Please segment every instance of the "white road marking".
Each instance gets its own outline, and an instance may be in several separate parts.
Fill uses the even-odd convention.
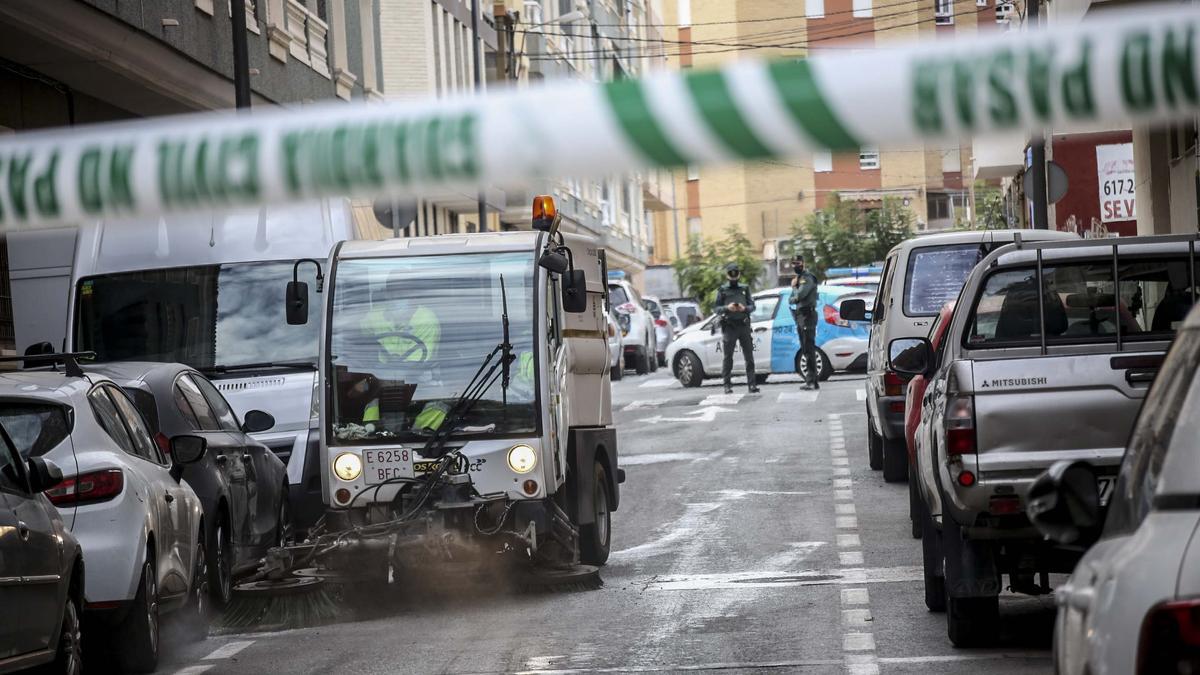
[[[851,516],[856,515],[856,509],[854,503],[837,503],[835,506],[835,513],[838,515]]]
[[[810,659],[761,662],[723,662],[696,664],[678,664],[645,666],[625,665],[610,667],[596,667],[538,670],[513,671],[515,675],[580,675],[588,673],[659,673],[725,671],[743,671],[755,669],[788,670],[805,669],[826,666],[834,666],[842,664],[843,660],[827,659]]]
[[[848,457],[834,457],[832,460],[832,464],[835,466],[848,466]]]
[[[638,421],[645,423],[678,422],[713,422],[720,413],[734,412],[732,409],[715,406],[707,406],[685,413],[686,417],[665,417],[660,415],[643,419]]]
[[[839,476],[846,476],[850,475],[850,469],[846,466],[840,466],[833,469],[833,474]]]
[[[667,399],[654,399],[652,400],[636,400],[625,406],[622,410],[627,411],[648,408],[658,407],[669,402]]]
[[[215,650],[203,658],[203,660],[214,660],[230,658],[253,644],[253,640],[237,641],[230,642]]]
[[[827,585],[833,584],[859,586],[866,584],[891,583],[911,583],[923,579],[923,568],[911,567],[877,568],[843,568],[831,570],[808,570],[796,572],[776,571],[755,571],[728,573],[654,576],[643,582],[633,582],[646,590],[683,591],[727,590],[736,592],[740,589]]]
[[[213,665],[193,665],[174,672],[176,673],[173,675],[199,675],[206,672],[214,667]]]
[[[862,588],[850,588],[841,590],[841,601],[843,605],[865,605],[869,604],[869,593],[868,589]]]
[[[843,635],[843,651],[871,651],[875,650],[875,641],[872,633],[847,633]]]
[[[858,528],[858,522],[856,516],[837,516],[835,519],[835,524],[838,529],[850,529],[854,530]]]
[[[891,664],[949,663],[997,659],[1022,659],[1042,661],[1050,661],[1051,655],[1047,652],[1018,652],[994,653],[982,654],[965,654],[898,657],[884,657],[878,658],[878,663]]]
[[[639,388],[667,388],[677,383],[677,380],[670,378],[656,378],[647,380],[639,385]]]
[[[697,405],[701,406],[737,405],[744,397],[746,393],[740,392],[726,394],[713,394],[708,396]]]
[[[849,489],[839,489],[835,491],[835,500],[842,501],[853,501],[853,491]]]
[[[867,396],[867,392],[863,389],[857,389],[856,392],[856,399],[861,402],[866,400]]]
[[[839,564],[848,567],[857,567],[864,564],[863,553],[860,551],[841,551],[839,554]]]
[[[804,491],[772,491],[750,490],[730,490],[722,490],[716,493],[726,499],[737,500],[750,496],[806,496],[812,493]]]
[[[870,609],[860,608],[853,609],[842,609],[842,618],[843,626],[847,628],[871,628],[873,619]]]
[[[850,488],[852,485],[852,479],[834,479],[833,484],[834,488]]]
[[[818,399],[820,391],[798,391],[794,392],[781,392],[776,399],[780,403],[790,402],[811,403],[815,403]]]
[[[860,536],[857,534],[837,534],[837,546],[840,548],[857,548],[861,546]]]
[[[708,503],[694,503],[686,505],[684,514],[675,522],[667,532],[648,542],[626,549],[613,552],[609,558],[616,560],[638,559],[672,552],[674,543],[692,536],[708,522],[707,514],[721,507],[722,503],[714,502]],[[622,463],[627,463],[627,458],[622,458]]]

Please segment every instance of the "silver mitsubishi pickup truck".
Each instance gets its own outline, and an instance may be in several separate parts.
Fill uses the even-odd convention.
[[[1003,576],[1008,574],[1010,591],[1035,595],[1049,593],[1049,573],[1070,572],[1082,551],[1051,544],[1032,527],[1025,514],[1025,498],[1031,483],[1057,460],[1082,460],[1091,464],[1099,478],[1102,500],[1111,490],[1133,424],[1148,389],[1178,328],[1194,302],[1197,290],[1196,235],[1051,242],[1016,242],[993,251],[974,268],[963,288],[950,326],[936,354],[924,338],[900,338],[889,344],[890,366],[900,375],[929,377],[915,442],[924,560],[926,605],[933,611],[946,610],[949,639],[957,646],[986,644],[996,635]]]

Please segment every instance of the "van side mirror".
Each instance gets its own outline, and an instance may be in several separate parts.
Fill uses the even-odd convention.
[[[308,323],[308,283],[299,281],[289,281],[286,287],[286,317],[288,325],[302,325]]]
[[[1042,534],[1059,544],[1088,546],[1099,538],[1103,519],[1098,482],[1091,466],[1083,461],[1062,460],[1056,463],[1035,480],[1028,493],[1027,515]]]
[[[570,267],[567,257],[560,253],[552,251],[546,250],[541,255],[538,262],[539,266],[555,274],[564,274]]]
[[[889,369],[904,377],[909,378],[928,374],[931,358],[931,346],[928,340],[924,338],[896,338],[889,345]]]
[[[561,275],[560,280],[562,291],[562,302],[564,311],[571,313],[585,313],[588,307],[586,285],[586,276],[584,270],[570,270]]]
[[[853,298],[842,301],[839,310],[840,318],[847,321],[866,321],[870,319],[869,315],[866,308],[866,301],[860,298]]]

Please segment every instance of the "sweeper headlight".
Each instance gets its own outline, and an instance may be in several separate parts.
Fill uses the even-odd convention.
[[[514,446],[509,450],[507,459],[509,467],[515,472],[519,474],[525,474],[530,472],[536,467],[537,461],[537,455],[535,450],[531,446],[523,444],[519,444]]]
[[[362,462],[360,457],[356,454],[349,452],[345,452],[338,455],[333,462],[333,469],[336,476],[345,482],[353,481],[359,477],[362,473]]]

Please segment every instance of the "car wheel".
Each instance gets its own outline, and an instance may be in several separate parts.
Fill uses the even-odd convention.
[[[879,470],[883,468],[883,442],[882,437],[876,434],[868,421],[868,428],[867,432],[868,438],[868,445],[869,465],[872,470]]]
[[[652,373],[657,372],[658,368],[658,362],[656,353],[652,352],[648,352],[647,356],[648,366],[648,370]]]
[[[207,563],[209,574],[210,595],[214,604],[220,608],[227,607],[232,597],[232,576],[233,554],[231,533],[222,513],[212,531],[208,546],[209,555]]]
[[[650,370],[649,358],[645,347],[635,348],[635,371],[637,375],[646,375]]]
[[[669,364],[667,364],[666,356],[665,352],[658,352],[657,356],[658,362],[658,367],[665,367]]]
[[[925,603],[929,611],[938,612],[945,611],[946,599],[945,580],[943,570],[943,556],[941,544],[941,534],[936,528],[926,506],[922,500],[919,506],[919,520],[922,531],[922,550]]]
[[[907,449],[903,440],[895,440],[884,437],[882,441],[883,461],[883,479],[889,483],[898,483],[906,481],[908,474],[908,464]]]
[[[191,590],[183,619],[185,636],[192,641],[201,641],[207,639],[210,615],[210,606],[211,598],[207,549],[204,542],[204,532],[201,531],[197,544],[196,560],[193,573]]]
[[[155,671],[158,662],[160,618],[158,602],[156,572],[152,557],[148,556],[148,560],[143,565],[140,580],[132,606],[118,628],[119,647],[115,655],[122,672],[146,673]]]
[[[700,387],[704,378],[703,367],[698,357],[693,353],[689,351],[681,351],[676,360],[675,375],[684,387],[691,388]]]
[[[82,671],[82,657],[81,626],[79,610],[76,599],[68,595],[65,605],[56,648],[54,661],[32,671],[37,675],[79,675]]]
[[[610,376],[612,381],[620,381],[623,377],[625,365],[623,350],[618,356],[618,363],[610,369]]]
[[[826,354],[820,349],[820,348],[816,348],[816,353],[819,364],[818,371],[818,380],[823,382],[828,380],[834,373],[834,370]]]
[[[909,506],[911,533],[912,538],[919,539],[922,537],[922,526],[920,520],[920,511],[921,505],[919,492],[917,488],[915,471],[913,466],[910,463],[908,474]]]
[[[594,523],[580,527],[580,558],[582,563],[592,565],[601,566],[605,564],[609,556],[611,540],[611,514],[609,506],[606,471],[600,462],[595,462],[593,470],[593,493]]]

